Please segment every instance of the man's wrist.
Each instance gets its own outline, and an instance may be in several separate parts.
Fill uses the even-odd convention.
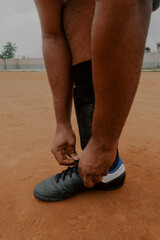
[[[72,129],[72,126],[70,121],[65,121],[61,122],[57,122],[57,130],[61,130],[63,128]]]

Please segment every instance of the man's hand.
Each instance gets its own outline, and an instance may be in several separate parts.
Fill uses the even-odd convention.
[[[79,166],[80,174],[83,180],[85,186],[89,188],[95,185],[95,183],[101,182],[103,176],[107,175],[109,169],[112,165],[115,159],[116,155],[117,148],[117,144],[111,147],[107,147],[107,144],[104,144],[96,142],[91,138],[87,146],[84,150],[81,157],[79,164]]]
[[[57,127],[56,135],[55,136],[51,150],[54,155],[56,159],[59,163],[61,165],[65,165],[70,166],[75,164],[75,162],[79,160],[79,158],[75,150],[76,138],[76,137],[72,129],[72,127],[63,125],[59,126],[61,127]]]

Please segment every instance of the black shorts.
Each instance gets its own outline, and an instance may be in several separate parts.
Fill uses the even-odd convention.
[[[159,8],[160,4],[160,0],[153,0],[153,11],[157,10]]]

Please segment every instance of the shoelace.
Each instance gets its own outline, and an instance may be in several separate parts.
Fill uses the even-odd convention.
[[[65,178],[68,174],[69,175],[71,179],[72,175],[73,171],[74,172],[78,175],[79,174],[78,169],[78,164],[73,167],[68,167],[67,169],[56,175],[56,182],[58,183],[61,178],[63,179],[61,180],[65,180]]]

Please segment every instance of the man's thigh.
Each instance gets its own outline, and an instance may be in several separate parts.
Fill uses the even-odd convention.
[[[74,65],[81,62],[91,59],[91,48],[90,44],[91,40],[91,29],[94,12],[95,5],[95,1],[93,0],[69,0],[65,2],[63,14],[64,16],[64,26],[65,32],[70,48],[72,56],[72,64]]]

